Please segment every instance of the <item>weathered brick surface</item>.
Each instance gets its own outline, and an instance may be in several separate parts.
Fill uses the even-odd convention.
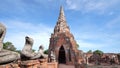
[[[60,56],[59,58],[60,54],[58,53],[61,51],[60,48],[63,47],[63,50],[62,50],[65,54],[65,63],[68,64],[73,64],[78,61],[79,60],[77,60],[79,56],[79,52],[76,45],[77,45],[77,44],[73,36],[70,32],[69,26],[67,24],[64,14],[63,8],[61,6],[60,12],[57,23],[54,29],[54,33],[52,34],[51,35],[49,47],[49,54],[48,52],[49,56],[49,59],[51,59],[51,51],[53,51],[56,57],[56,61],[59,62],[60,60],[59,61]]]
[[[58,68],[58,63],[57,62],[54,62],[46,64],[48,65],[47,68]]]
[[[0,65],[0,68],[20,68],[18,64],[10,63],[11,64]]]
[[[91,54],[87,55],[88,59],[88,63],[94,65],[115,65],[113,64],[118,65],[119,64],[119,60],[118,59],[117,54],[111,53],[105,53],[101,56],[93,54],[92,56],[92,54],[90,55]]]
[[[46,59],[40,59],[36,60],[32,60],[22,61],[17,64],[12,63],[3,65],[0,65],[0,68],[58,68],[58,64],[59,63],[55,62],[48,63]]]
[[[43,68],[47,68],[47,60],[45,59],[37,59],[39,60],[34,60],[22,61],[21,64],[21,68],[34,68],[32,67],[36,68],[43,67]]]

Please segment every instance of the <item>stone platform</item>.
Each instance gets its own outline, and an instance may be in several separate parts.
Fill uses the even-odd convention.
[[[6,64],[4,65],[0,65],[0,68],[58,68],[58,64],[59,63],[55,62],[48,63],[46,59],[36,59],[38,60],[33,60],[21,61],[15,64],[15,63]]]
[[[19,65],[14,63],[9,63],[11,64],[0,65],[0,68],[20,68],[20,66]]]

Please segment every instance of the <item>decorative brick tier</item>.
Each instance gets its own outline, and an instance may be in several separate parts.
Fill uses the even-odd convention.
[[[36,59],[38,60],[33,60],[21,61],[17,64],[12,63],[3,65],[0,65],[0,68],[58,68],[58,63],[57,62],[53,62],[49,63],[48,64],[47,59]]]
[[[21,64],[21,68],[34,68],[32,67],[37,68],[47,68],[47,60],[45,59],[37,59],[39,60],[34,60],[22,61]]]

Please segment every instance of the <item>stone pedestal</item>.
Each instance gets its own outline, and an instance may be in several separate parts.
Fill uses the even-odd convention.
[[[47,60],[45,59],[37,59],[39,60],[34,60],[22,61],[21,64],[21,68],[47,68]]]
[[[0,65],[0,68],[20,68],[22,67],[18,67],[20,66],[18,64],[10,63],[11,64]]]
[[[47,63],[47,59],[36,59],[38,60],[33,60],[21,61],[17,64],[12,63],[3,65],[0,65],[0,68],[58,68],[58,63],[56,62]]]
[[[47,64],[49,66],[46,68],[58,68],[58,63],[56,62],[52,62]]]

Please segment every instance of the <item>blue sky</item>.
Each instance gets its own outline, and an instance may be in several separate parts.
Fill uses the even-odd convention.
[[[44,45],[45,49],[47,49],[49,45],[49,39],[52,32],[53,34],[54,25],[55,27],[58,17],[59,13],[59,9],[61,5],[64,7],[65,14],[67,22],[68,26],[69,25],[71,33],[74,35],[75,39],[80,46],[79,49],[84,51],[85,52],[89,50],[93,50],[93,51],[97,49],[101,50],[105,52],[120,52],[120,6],[120,0],[0,0],[0,22],[1,22],[6,25],[7,29],[7,32],[5,37],[4,42],[9,41],[13,43],[17,49],[21,50],[23,48],[25,41],[25,36],[29,36],[33,38],[34,40],[34,42],[33,49],[38,50],[39,45]]]

